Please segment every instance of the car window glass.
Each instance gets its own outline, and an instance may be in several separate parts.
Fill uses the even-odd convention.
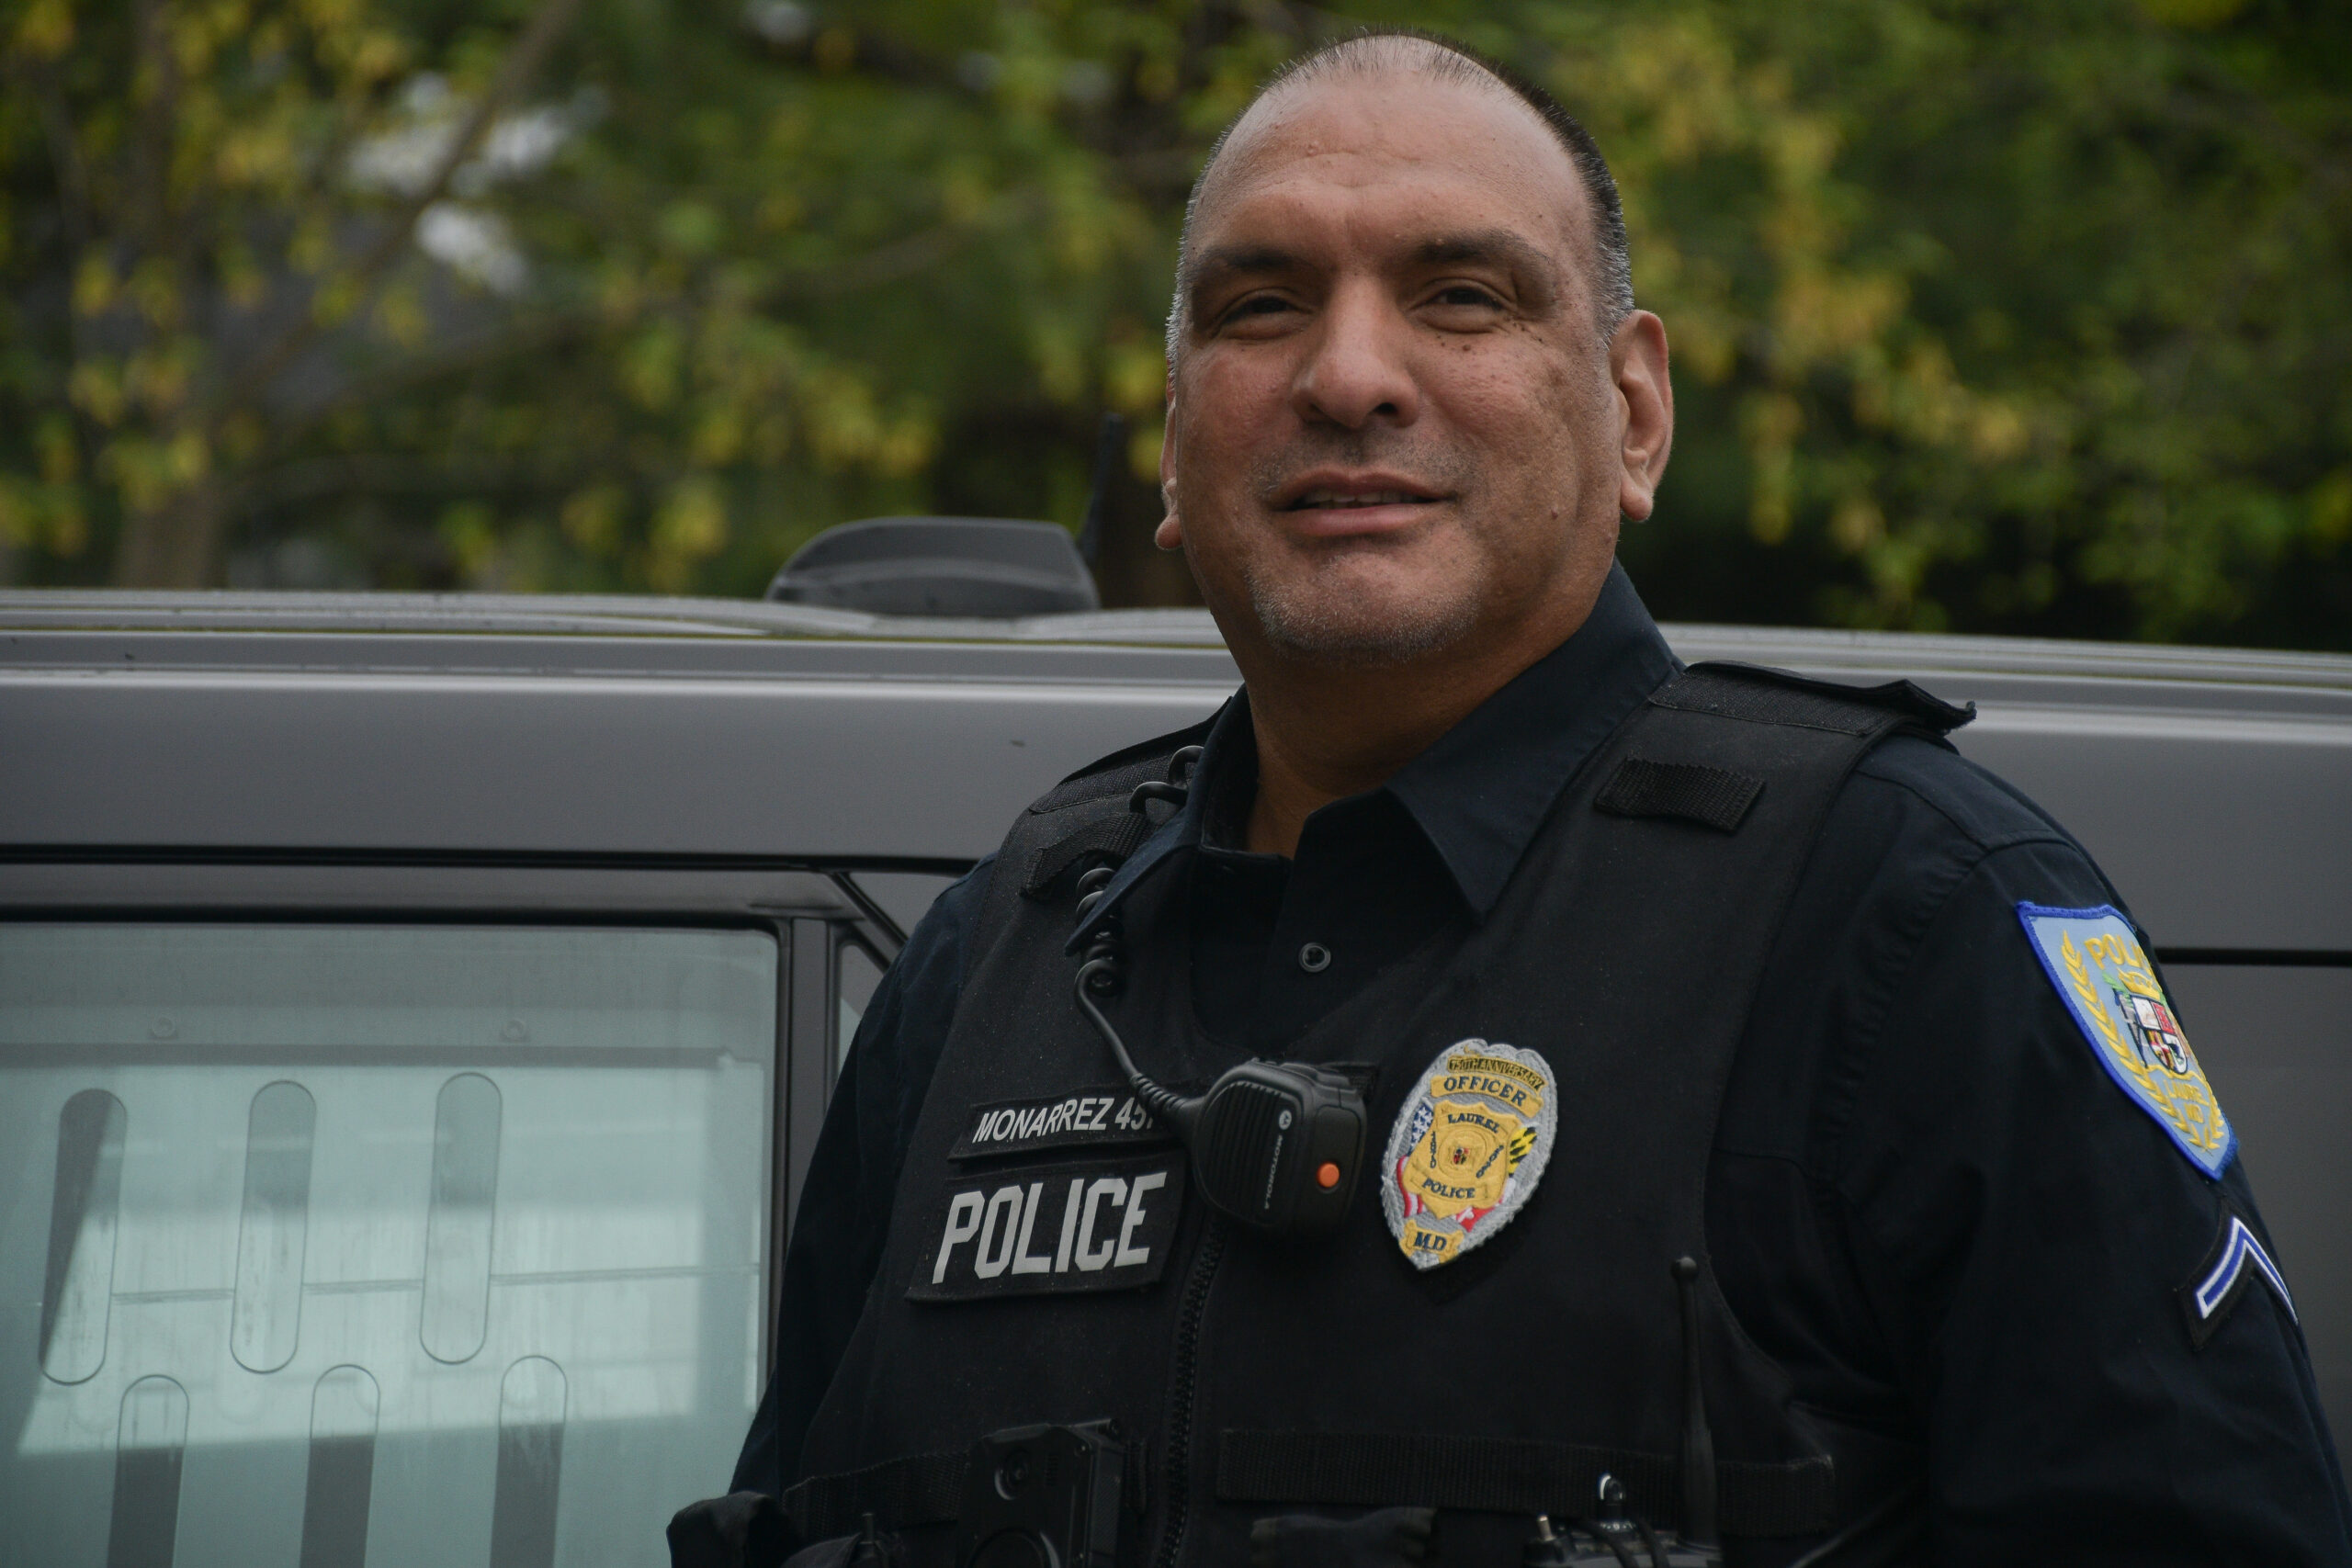
[[[0,1314],[0,1561],[70,1564],[663,1564],[662,1526],[675,1507],[722,1487],[758,1393],[777,973],[775,938],[741,931],[76,923],[0,925],[0,1292],[23,1307]]]
[[[857,871],[854,881],[904,932],[911,932],[939,895],[957,880],[955,876],[929,873]]]
[[[882,966],[869,951],[854,942],[842,941],[837,948],[835,987],[837,1001],[836,1066],[846,1057],[861,1019],[882,976]]]

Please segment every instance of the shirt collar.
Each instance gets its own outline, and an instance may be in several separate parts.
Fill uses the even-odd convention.
[[[1601,741],[1679,666],[1621,566],[1613,566],[1592,609],[1577,631],[1509,682],[1380,787],[1403,806],[1442,859],[1469,909],[1481,919],[1489,912],[1561,789]],[[1128,859],[1070,942],[1073,952],[1136,884],[1178,850],[1199,844],[1209,801],[1238,773],[1253,772],[1254,744],[1245,689],[1227,701],[1211,725],[1185,805]]]

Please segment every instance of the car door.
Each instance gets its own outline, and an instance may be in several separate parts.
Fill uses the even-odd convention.
[[[0,1321],[0,1559],[56,1564],[646,1563],[661,1562],[660,1521],[727,1475],[772,1358],[774,1260],[856,1010],[899,940],[899,927],[846,872],[229,863],[206,861],[13,864],[0,872],[0,1152],[9,1173],[0,1217],[0,1278],[14,1306]]]

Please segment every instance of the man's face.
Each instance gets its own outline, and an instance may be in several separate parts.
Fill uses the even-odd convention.
[[[1227,637],[1323,662],[1392,663],[1508,629],[1566,599],[1579,621],[1612,557],[1621,496],[1623,409],[1590,297],[1586,201],[1569,156],[1535,116],[1504,92],[1401,74],[1330,77],[1269,96],[1238,127],[1199,202],[1162,468],[1172,512],[1162,543],[1181,538]]]

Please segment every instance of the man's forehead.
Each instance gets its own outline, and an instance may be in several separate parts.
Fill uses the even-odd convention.
[[[1466,197],[1487,197],[1542,239],[1577,236],[1585,226],[1583,192],[1575,166],[1551,129],[1513,92],[1490,77],[1443,80],[1403,68],[1340,71],[1279,85],[1247,111],[1227,140],[1202,189],[1194,220],[1195,243],[1205,243],[1228,215],[1348,195],[1380,202],[1391,193],[1408,203],[1416,190],[1439,187]]]

